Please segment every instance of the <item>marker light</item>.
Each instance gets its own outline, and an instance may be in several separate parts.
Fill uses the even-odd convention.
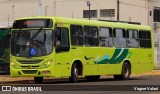
[[[50,59],[48,62],[44,63],[43,67],[46,68],[48,68],[50,66],[51,62]]]

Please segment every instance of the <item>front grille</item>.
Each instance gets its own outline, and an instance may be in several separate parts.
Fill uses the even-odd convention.
[[[37,64],[41,62],[42,61],[44,60],[16,60],[22,64]]]
[[[28,68],[26,69],[31,68],[39,68],[39,66],[21,66],[21,68]]]
[[[21,71],[25,74],[36,74],[37,72],[37,70],[23,70]]]

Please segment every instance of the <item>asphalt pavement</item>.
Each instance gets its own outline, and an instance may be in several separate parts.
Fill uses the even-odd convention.
[[[23,82],[33,83],[34,81],[33,82],[34,78],[32,77],[10,77],[10,75],[0,75],[0,84],[8,83],[12,82],[10,83]],[[158,69],[154,70],[153,71],[141,74],[133,74],[131,75],[131,79],[141,77],[145,77],[156,76],[160,76],[160,70]],[[45,77],[46,80],[45,81],[46,83],[51,80],[58,81],[64,80],[65,82],[66,78],[59,78],[49,77]],[[108,79],[112,79],[114,77],[110,75],[105,75],[101,76],[101,78],[102,80],[106,78]],[[83,78],[82,81],[84,80]]]

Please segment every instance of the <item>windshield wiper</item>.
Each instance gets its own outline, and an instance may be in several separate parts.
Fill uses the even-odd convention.
[[[30,40],[29,36],[24,33],[25,32],[20,29],[20,31],[25,39],[26,39]]]
[[[24,38],[29,40],[30,41],[31,41],[39,35],[39,34],[42,30],[42,28],[41,28],[31,37],[27,35],[20,29],[20,31],[23,35]]]
[[[42,30],[42,28],[40,28],[31,38],[31,40],[35,39],[39,34]]]

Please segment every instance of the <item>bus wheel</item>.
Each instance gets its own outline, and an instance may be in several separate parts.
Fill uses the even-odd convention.
[[[131,70],[130,65],[126,62],[125,61],[122,67],[122,70],[121,75],[114,75],[114,79],[119,80],[128,80],[130,76],[131,72]]]
[[[96,75],[94,76],[85,76],[85,78],[89,81],[98,81],[100,77],[100,75]]]
[[[69,77],[70,82],[75,83],[77,82],[78,70],[77,64],[75,62],[72,66],[71,73],[71,77]]]
[[[35,84],[36,83],[42,83],[43,79],[43,77],[34,77]]]

